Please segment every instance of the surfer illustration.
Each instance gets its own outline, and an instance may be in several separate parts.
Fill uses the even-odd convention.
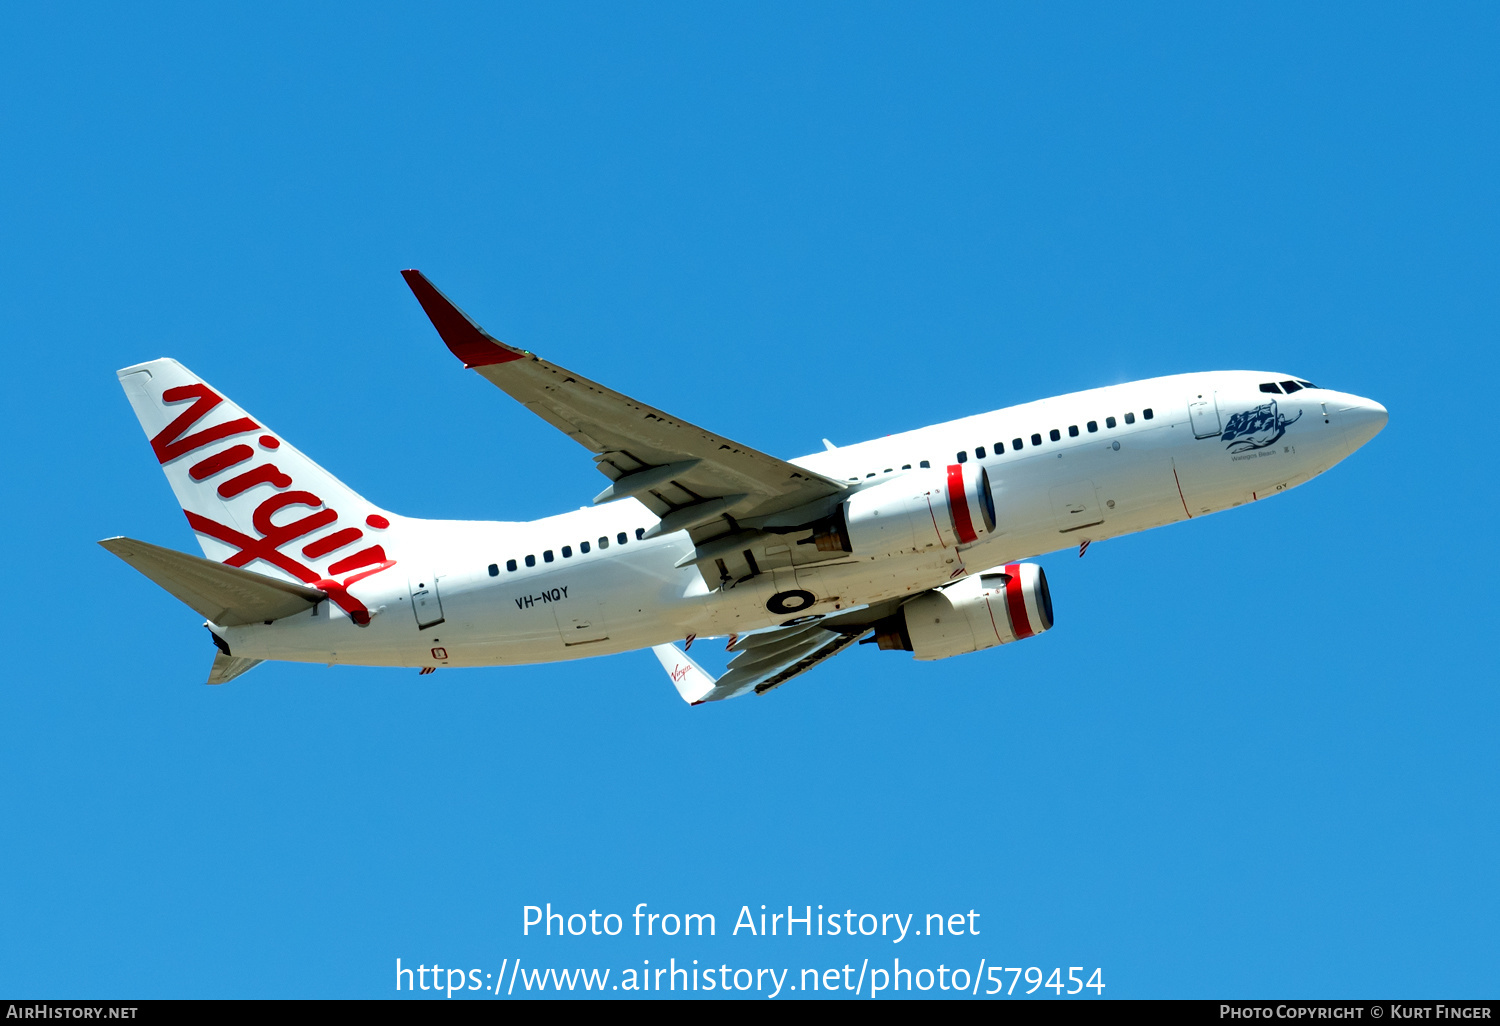
[[[1301,411],[1293,418],[1289,419],[1279,412],[1276,401],[1272,400],[1255,408],[1232,415],[1220,439],[1229,442],[1228,451],[1238,453],[1270,446],[1280,439],[1288,426],[1301,418]]]

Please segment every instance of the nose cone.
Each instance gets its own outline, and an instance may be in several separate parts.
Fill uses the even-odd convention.
[[[1351,451],[1360,448],[1384,428],[1388,420],[1388,413],[1385,407],[1373,400],[1357,397],[1350,397],[1350,401],[1339,409],[1338,414],[1339,422],[1342,426]]]

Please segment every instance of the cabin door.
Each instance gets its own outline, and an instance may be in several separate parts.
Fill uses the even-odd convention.
[[[409,579],[410,596],[414,613],[419,629],[424,629],[444,622],[444,617],[436,577]]]
[[[1219,435],[1222,430],[1219,414],[1216,403],[1216,393],[1212,392],[1188,397],[1190,419],[1195,437],[1200,439]]]

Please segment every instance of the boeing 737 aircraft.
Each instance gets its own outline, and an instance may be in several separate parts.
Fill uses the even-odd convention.
[[[652,648],[684,699],[694,704],[772,690],[858,641],[937,660],[1028,638],[1052,628],[1053,612],[1045,574],[1029,558],[1251,503],[1309,481],[1369,441],[1388,420],[1382,405],[1281,372],[1213,371],[1155,378],[1054,397],[783,461],[631,398],[490,336],[414,269],[404,277],[452,355],[586,448],[609,483],[586,508],[531,522],[434,521],[402,517],[363,498],[182,365],[166,358],[121,369],[119,379],[207,559],[120,537],[100,543],[202,615],[217,649],[208,684],[225,683],[265,660],[438,668],[524,664]],[[727,636],[734,656],[718,679],[698,666],[674,641]]]

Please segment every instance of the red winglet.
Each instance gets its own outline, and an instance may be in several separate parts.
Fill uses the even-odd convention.
[[[505,363],[522,358],[522,353],[505,346],[487,334],[433,285],[419,270],[411,269],[400,272],[448,348],[468,368]]]

